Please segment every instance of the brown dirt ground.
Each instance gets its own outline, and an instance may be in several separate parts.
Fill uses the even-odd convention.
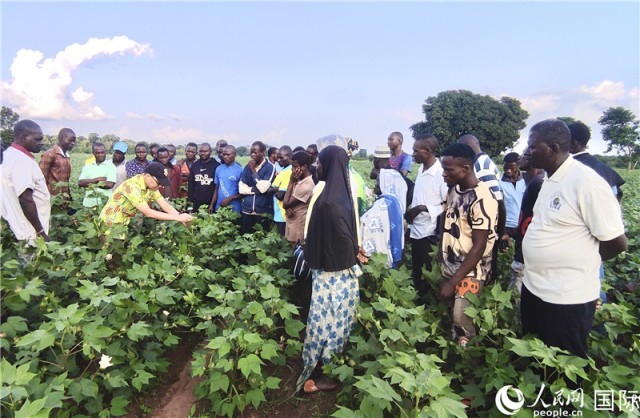
[[[191,376],[191,367],[192,353],[197,345],[202,342],[202,336],[197,333],[186,333],[178,346],[168,351],[165,356],[171,365],[165,374],[161,377],[160,382],[153,392],[132,402],[125,418],[165,418],[214,417],[210,412],[209,402],[205,399],[198,400],[193,393],[198,380]],[[300,397],[291,396],[295,389],[295,384],[302,367],[301,361],[297,359],[291,359],[286,366],[272,367],[269,373],[282,379],[279,390],[266,392],[267,402],[262,404],[258,410],[249,407],[237,417],[248,418],[268,418],[275,417],[298,418],[329,417],[335,410],[337,392],[322,392],[317,394]],[[193,405],[196,412],[190,415]]]

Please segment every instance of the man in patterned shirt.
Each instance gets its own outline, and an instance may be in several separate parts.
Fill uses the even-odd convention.
[[[451,188],[448,195],[439,256],[442,275],[445,279],[440,288],[440,296],[444,301],[454,298],[453,313],[454,332],[460,344],[463,348],[476,333],[473,321],[464,311],[470,304],[465,295],[470,292],[476,294],[480,292],[491,270],[492,251],[497,235],[496,226],[498,215],[498,204],[485,183],[478,180],[473,170],[474,152],[467,144],[455,143],[446,148],[442,153],[441,163],[445,182]]]
[[[142,142],[135,145],[135,159],[128,161],[125,165],[125,167],[128,179],[133,177],[139,174],[145,173],[145,169],[149,163],[147,159],[148,152],[147,145]]]
[[[108,226],[114,224],[128,225],[132,217],[139,211],[145,216],[160,220],[171,220],[180,222],[185,225],[192,220],[192,216],[185,213],[181,214],[167,202],[158,190],[161,185],[169,187],[170,182],[161,163],[149,163],[145,169],[145,173],[137,175],[125,181],[113,194],[100,213],[100,220]],[[163,211],[153,210],[149,204],[155,202]]]

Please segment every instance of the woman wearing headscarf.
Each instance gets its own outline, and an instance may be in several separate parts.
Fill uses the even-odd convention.
[[[297,382],[297,392],[304,387],[304,393],[313,393],[323,390],[332,390],[337,388],[337,383],[322,374],[320,362],[328,363],[333,354],[342,352],[355,322],[355,312],[359,297],[358,278],[362,273],[357,261],[365,261],[360,253],[358,228],[359,222],[348,167],[348,155],[343,148],[333,145],[323,149],[318,156],[318,175],[320,182],[316,187],[308,212],[305,251],[305,258],[312,272],[312,292],[311,305],[307,321],[306,334],[303,351],[303,360],[304,368]]]

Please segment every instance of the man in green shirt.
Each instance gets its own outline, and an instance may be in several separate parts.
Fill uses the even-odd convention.
[[[83,201],[83,206],[89,208],[104,205],[111,195],[116,181],[116,168],[110,161],[106,161],[106,148],[104,144],[97,142],[92,146],[95,161],[89,164],[85,165],[79,177],[78,186],[82,188],[86,188],[85,197]]]

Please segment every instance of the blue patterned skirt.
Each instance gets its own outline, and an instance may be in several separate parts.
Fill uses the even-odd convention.
[[[355,322],[356,307],[359,300],[359,290],[358,277],[362,275],[362,271],[357,264],[350,268],[336,272],[326,272],[320,269],[312,269],[312,276],[313,284],[310,311],[308,315],[303,352],[303,360],[304,368],[298,380],[296,392],[300,390],[305,381],[309,378],[321,358],[325,364],[330,362],[332,355],[342,352]]]

